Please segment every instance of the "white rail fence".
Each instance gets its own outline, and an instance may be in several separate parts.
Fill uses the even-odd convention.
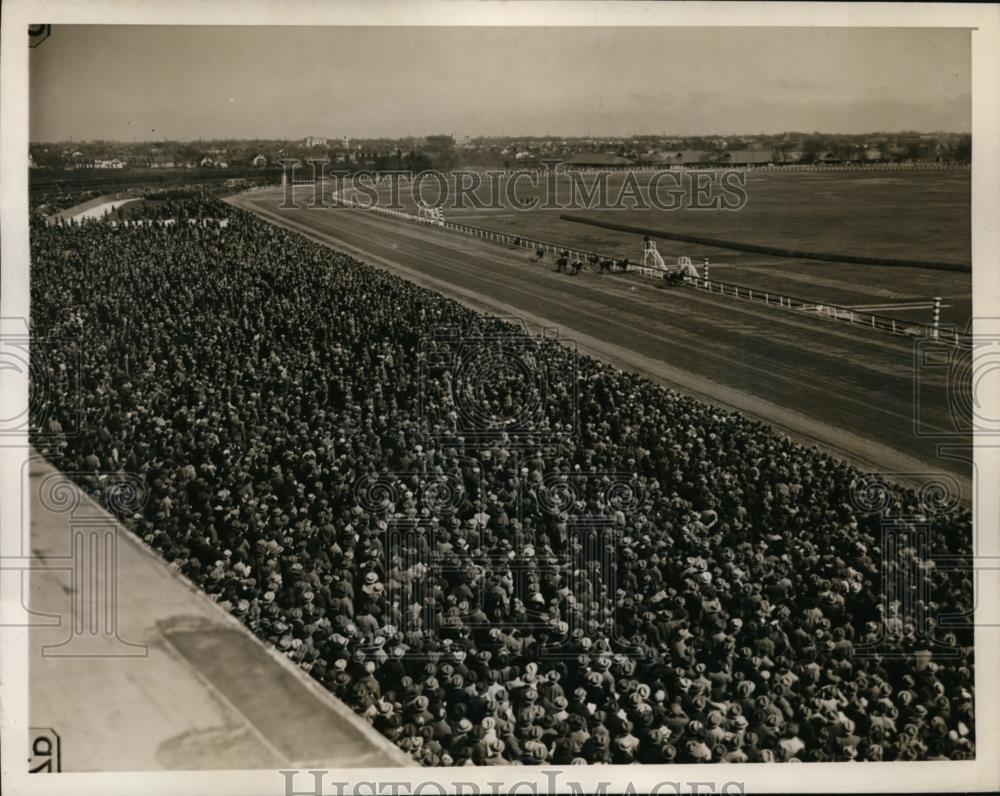
[[[943,327],[938,323],[927,324],[873,313],[858,309],[796,298],[769,290],[748,287],[701,277],[684,277],[685,285],[712,293],[763,304],[771,307],[814,314],[827,319],[844,322],[857,327],[901,335],[924,337],[950,343],[956,346],[969,341],[969,336],[952,327]],[[939,322],[939,303],[935,308],[935,320]]]
[[[709,279],[706,258],[704,275],[697,277],[684,275],[682,285],[715,294],[765,305],[778,311],[782,310],[798,312],[849,324],[855,328],[908,336],[924,337],[951,343],[956,346],[968,342],[969,336],[951,327],[905,320],[842,306],[797,298],[773,291]],[[594,267],[593,260],[606,260],[620,268],[625,259],[590,251],[445,220],[438,215],[416,215],[400,210],[357,202],[342,195],[334,194],[331,198],[335,203],[399,220],[433,226],[489,242],[556,255],[562,255],[583,261],[585,267]],[[665,279],[672,269],[663,269],[629,261],[628,270],[651,278]],[[242,192],[248,193],[271,189],[282,186],[256,186]]]

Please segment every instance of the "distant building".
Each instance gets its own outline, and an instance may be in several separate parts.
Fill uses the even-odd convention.
[[[99,159],[94,161],[94,168],[109,169],[119,169],[124,168],[124,162],[117,158],[112,159]]]
[[[775,163],[775,153],[771,150],[749,149],[740,149],[736,150],[728,150],[720,155],[720,162],[729,165],[766,165]]]
[[[29,168],[37,168],[37,164],[34,159],[32,155],[29,153]]]
[[[613,154],[597,152],[580,152],[565,160],[562,165],[571,167],[586,168],[615,167],[621,167],[632,165],[632,161]]]
[[[350,147],[350,139],[348,136],[344,136],[342,140],[342,145],[344,149],[349,149]]]
[[[867,162],[880,162],[885,159],[882,150],[877,148],[870,147],[865,149],[863,153],[863,159]]]
[[[174,168],[176,164],[171,156],[165,155],[158,155],[151,157],[150,166],[153,168]]]
[[[259,154],[253,158],[252,163],[253,167],[266,167],[268,162],[266,156]]]
[[[709,165],[717,160],[719,156],[718,152],[702,150],[682,150],[662,152],[658,157],[657,162],[668,166],[675,167],[684,166],[689,167]]]
[[[323,137],[315,137],[311,136],[304,139],[304,145],[309,148],[320,147],[326,147],[328,144],[327,138]]]
[[[804,151],[800,149],[780,149],[775,152],[776,163],[794,164],[802,161],[805,155]]]
[[[198,165],[202,167],[214,167],[216,164],[215,160],[209,156],[205,156],[199,161]]]

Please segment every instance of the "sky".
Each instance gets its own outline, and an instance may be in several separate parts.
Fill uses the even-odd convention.
[[[700,135],[796,131],[842,133],[909,130],[963,132],[971,131],[971,33],[962,29],[731,28],[293,27],[53,26],[51,36],[30,53],[31,141],[106,139],[293,138],[312,136],[366,138],[432,134],[602,136],[641,134]]]

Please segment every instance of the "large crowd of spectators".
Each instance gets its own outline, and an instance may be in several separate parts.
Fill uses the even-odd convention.
[[[32,228],[32,308],[36,385],[45,397],[35,408],[36,445],[98,495],[101,473],[135,472],[145,483],[145,505],[122,520],[161,555],[264,641],[292,659],[423,765],[964,759],[974,755],[972,630],[938,626],[938,615],[972,610],[970,574],[933,566],[934,556],[965,557],[971,548],[971,515],[956,506],[934,514],[903,488],[875,507],[858,504],[856,469],[735,412],[720,410],[578,354],[554,340],[524,340],[525,331],[217,202],[229,225],[118,226],[102,223]],[[440,345],[453,345],[452,358],[487,357],[479,380],[438,357]],[[918,573],[916,591],[885,592],[885,574],[908,568]],[[902,528],[885,556],[884,528]],[[452,330],[444,343],[432,343],[441,327]]]
[[[95,203],[123,200],[135,200],[108,210],[100,220],[115,222],[147,222],[153,220],[173,223],[192,219],[198,222],[225,216],[217,199],[233,192],[234,188],[220,183],[200,184],[195,183],[155,187],[132,187],[110,193],[95,190],[37,191],[30,194],[29,212],[33,220],[59,225],[83,223],[83,219],[74,218],[76,213]]]
[[[78,191],[68,190],[59,191],[55,190],[52,191],[36,191],[29,194],[29,214],[44,217],[97,198],[101,195],[99,191],[93,190]]]

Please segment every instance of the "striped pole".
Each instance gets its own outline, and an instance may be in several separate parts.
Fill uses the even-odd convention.
[[[705,256],[703,266],[703,272],[704,284],[707,289],[710,286],[709,275],[709,258]]]
[[[933,331],[932,333],[933,339],[937,340],[939,336],[940,313],[941,297],[934,297],[933,322]]]

